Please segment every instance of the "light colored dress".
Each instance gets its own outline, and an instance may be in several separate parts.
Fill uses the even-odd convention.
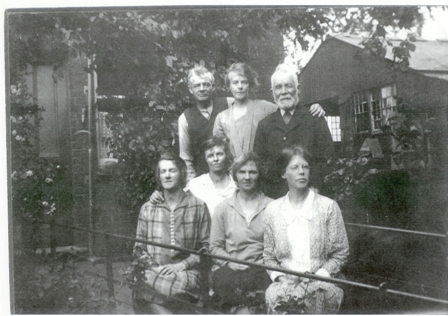
[[[230,105],[228,109],[218,114],[214,124],[213,132],[213,136],[224,137],[228,140],[231,153],[235,158],[242,154],[253,150],[254,141],[257,128],[260,121],[277,110],[278,107],[274,104],[264,100],[248,100],[246,113],[242,116],[235,120],[234,117],[234,102]]]
[[[349,252],[349,248],[345,228],[340,209],[335,201],[310,191],[302,209],[296,211],[289,202],[289,193],[285,196],[270,203],[265,210],[264,264],[302,272],[314,273],[321,268],[329,272],[332,277],[337,277],[342,266],[346,263]],[[291,275],[284,275],[290,280],[284,283],[275,282],[266,290],[266,302],[269,313],[279,313],[284,312],[276,309],[293,298],[297,302],[298,308],[292,312],[319,313],[336,312],[341,304],[344,291],[333,284],[325,282],[311,280]],[[273,281],[283,273],[267,271]]]
[[[230,182],[225,188],[221,189],[216,189],[213,183],[209,173],[191,179],[187,184],[185,190],[190,192],[197,197],[205,202],[206,202],[211,217],[212,217],[216,206],[220,203],[225,199],[231,197],[237,189],[237,185],[230,176]]]

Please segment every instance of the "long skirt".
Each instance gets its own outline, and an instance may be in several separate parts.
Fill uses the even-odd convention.
[[[300,314],[304,313],[329,314],[335,314],[339,309],[343,299],[343,290],[331,283],[319,281],[315,281],[308,279],[301,279],[300,281],[296,279],[283,282],[273,282],[265,292],[267,311],[270,314]]]

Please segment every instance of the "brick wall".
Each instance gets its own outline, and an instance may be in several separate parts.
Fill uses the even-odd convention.
[[[69,61],[68,65],[70,105],[71,153],[73,206],[72,216],[73,220],[70,224],[86,228],[90,228],[89,199],[89,158],[91,162],[92,174],[92,194],[91,198],[92,208],[92,221],[94,229],[134,237],[135,231],[136,216],[131,216],[129,212],[120,208],[116,195],[116,187],[113,177],[99,174],[96,144],[96,137],[95,106],[92,104],[91,135],[91,152],[89,156],[89,141],[87,109],[88,103],[88,96],[85,92],[84,86],[88,86],[88,75],[84,69],[87,65],[87,58],[76,58]],[[93,254],[98,255],[104,255],[105,245],[103,236],[93,235]],[[88,234],[84,232],[74,232],[74,243],[79,246],[89,246]],[[132,249],[131,244],[117,240],[112,240],[112,250],[126,251]],[[84,110],[84,123],[83,120],[83,108]]]

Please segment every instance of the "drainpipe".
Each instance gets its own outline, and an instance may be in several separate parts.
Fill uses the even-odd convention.
[[[88,142],[88,203],[89,225],[89,229],[93,230],[93,203],[92,180],[92,174],[93,176],[92,167],[92,135],[91,126],[92,106],[92,102],[94,102],[95,94],[95,86],[94,88],[95,81],[94,79],[95,75],[94,71],[90,68],[92,64],[92,61],[89,57],[87,60],[87,68],[89,69],[88,76],[88,98],[87,121],[87,129],[89,133]],[[88,244],[89,252],[90,256],[93,256],[93,246],[94,240],[93,234],[89,233],[88,238]]]

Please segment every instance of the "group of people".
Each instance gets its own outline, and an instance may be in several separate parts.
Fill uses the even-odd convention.
[[[314,104],[309,109],[299,104],[300,87],[295,71],[283,64],[278,66],[271,78],[271,87],[276,105],[263,100],[249,99],[249,90],[258,84],[256,73],[245,63],[236,63],[228,69],[225,80],[233,98],[215,98],[214,93],[214,76],[201,65],[191,69],[188,77],[189,89],[196,101],[196,105],[186,110],[179,118],[179,135],[180,157],[169,153],[161,154],[155,175],[162,190],[155,191],[140,210],[136,238],[178,247],[206,251],[219,257],[211,263],[187,252],[136,242],[133,255],[144,270],[144,288],[134,292],[134,310],[138,313],[172,313],[170,298],[181,297],[193,303],[199,302],[209,295],[223,303],[224,311],[249,313],[251,301],[247,293],[263,293],[268,313],[281,313],[285,304],[294,294],[306,313],[325,313],[338,311],[344,292],[334,284],[295,276],[241,263],[250,262],[328,277],[337,277],[347,259],[349,248],[341,212],[336,202],[317,193],[318,177],[311,176],[333,153],[333,143],[320,105]],[[239,263],[225,259],[237,259]]]

